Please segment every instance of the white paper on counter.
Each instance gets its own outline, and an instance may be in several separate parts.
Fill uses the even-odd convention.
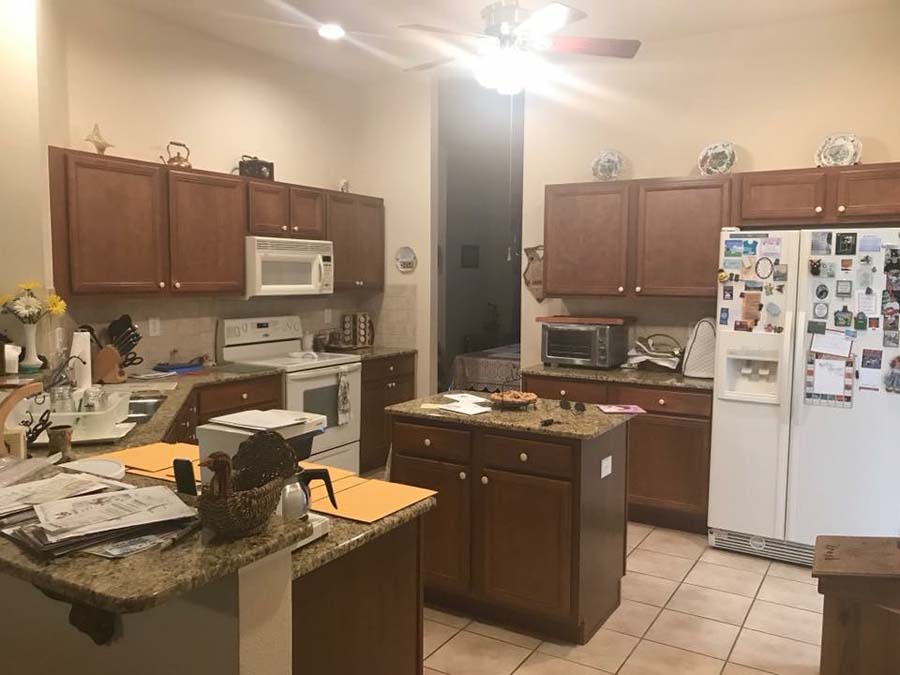
[[[483,397],[472,394],[464,393],[460,393],[458,394],[445,394],[444,397],[459,402],[464,402],[485,405],[489,404],[489,401]]]
[[[440,406],[440,409],[452,412],[468,415],[475,415],[490,412],[491,408],[478,405],[471,402],[458,402]]]

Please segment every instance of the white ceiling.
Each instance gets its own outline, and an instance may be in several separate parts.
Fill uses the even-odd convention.
[[[347,79],[362,80],[382,77],[405,67],[441,58],[450,44],[442,39],[396,28],[401,23],[424,23],[466,31],[482,29],[480,10],[489,0],[115,0],[223,39]],[[648,0],[564,0],[587,12],[589,16],[564,32],[575,35],[632,38],[651,41],[775,23],[891,5],[894,0]],[[334,44],[318,38],[314,28],[326,21],[340,22],[352,34],[349,39]],[[532,9],[545,3],[541,0],[521,0],[522,5]]]

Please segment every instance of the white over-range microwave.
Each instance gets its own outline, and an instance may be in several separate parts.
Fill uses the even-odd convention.
[[[246,240],[246,298],[261,297],[330,294],[334,291],[334,266],[333,245],[331,241],[293,239],[272,237],[248,236]]]

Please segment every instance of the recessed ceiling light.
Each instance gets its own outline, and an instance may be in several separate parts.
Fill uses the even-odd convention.
[[[334,41],[343,38],[345,35],[345,31],[339,24],[333,23],[325,23],[320,26],[318,30],[319,36],[325,39]]]

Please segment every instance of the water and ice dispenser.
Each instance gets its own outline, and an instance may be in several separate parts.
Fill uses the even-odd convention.
[[[745,335],[722,332],[719,338],[729,341],[719,353],[720,361],[716,379],[719,399],[776,404],[780,403],[780,379],[781,351],[783,335],[762,335],[757,333],[752,335],[753,345],[750,344]]]

